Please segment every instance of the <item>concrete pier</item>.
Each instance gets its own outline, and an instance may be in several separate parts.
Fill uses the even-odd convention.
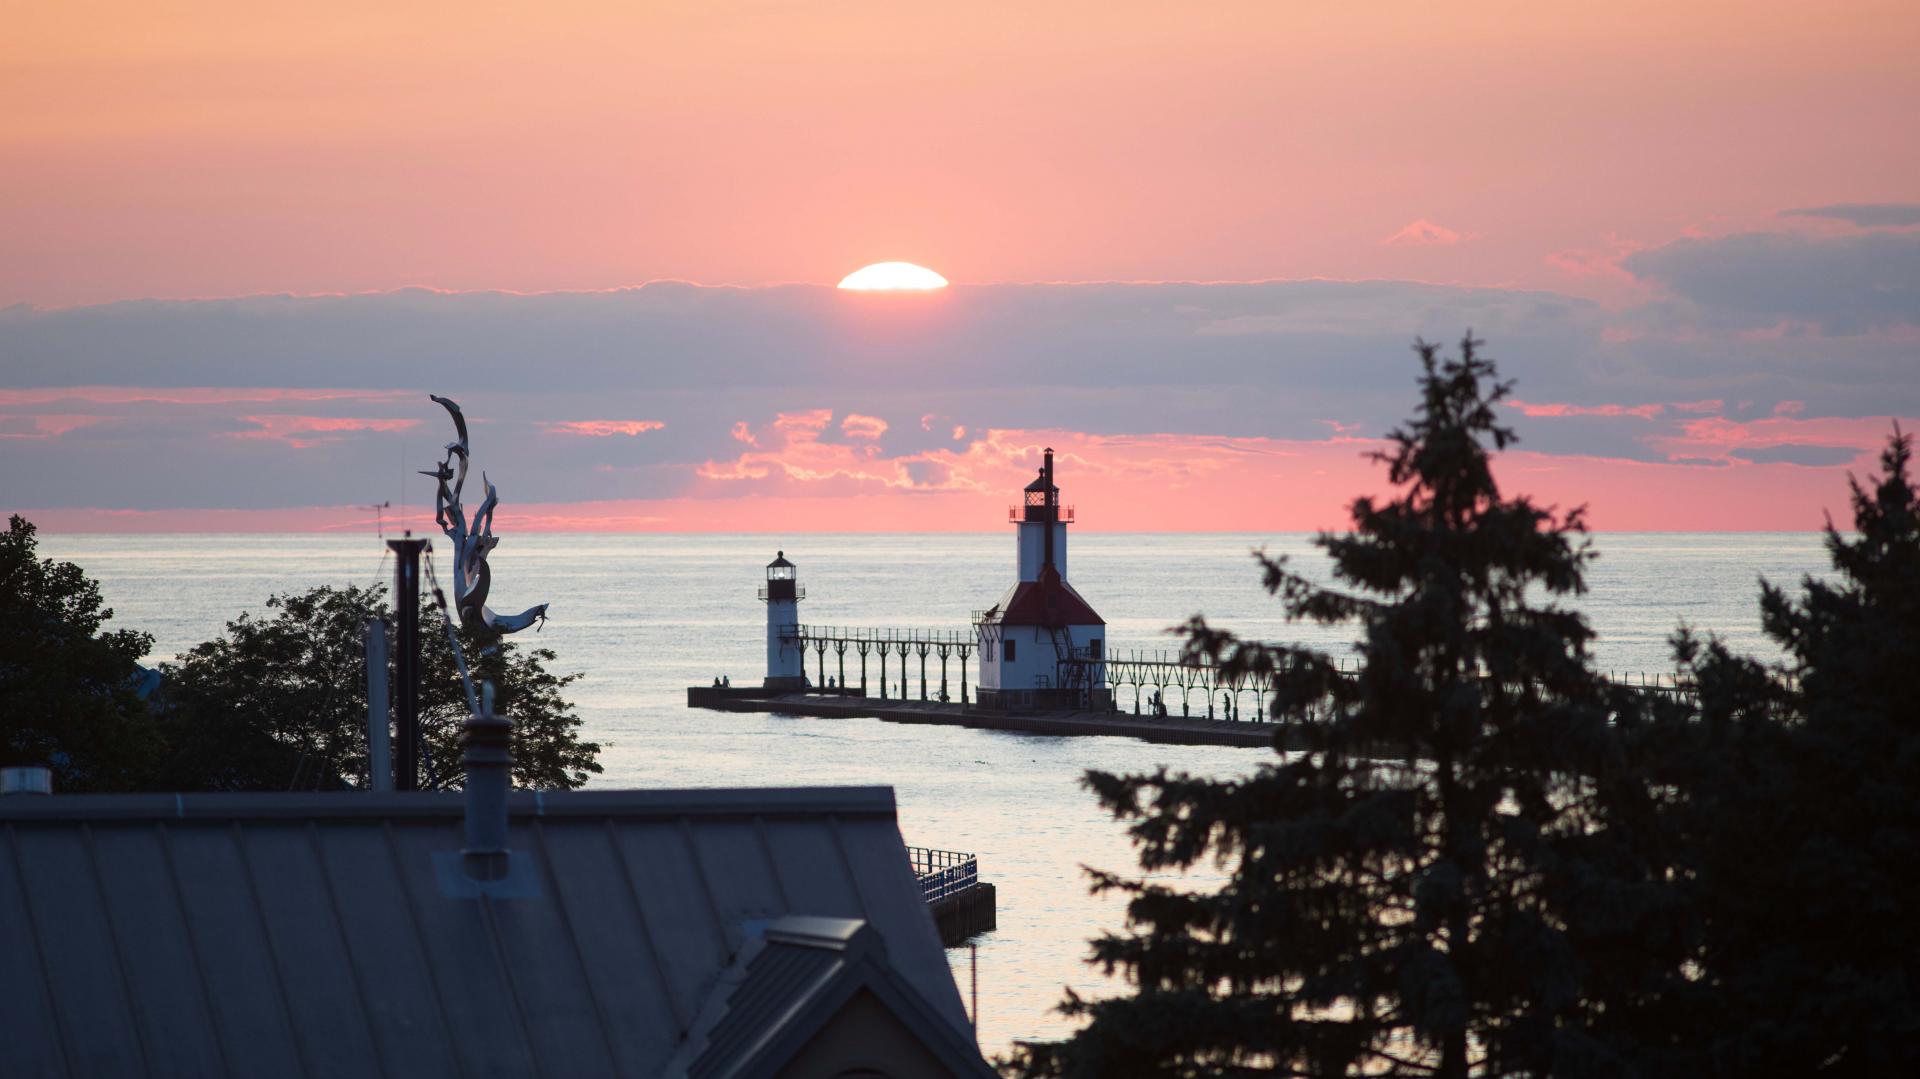
[[[1130,737],[1157,743],[1273,748],[1276,728],[1268,724],[1173,716],[1139,716],[1109,711],[999,711],[950,703],[892,700],[833,693],[782,693],[758,687],[695,687],[687,688],[687,706],[720,711],[777,713],[828,718],[877,718],[892,722],[958,726],[1046,735]]]
[[[978,882],[956,893],[933,902],[929,906],[944,946],[950,948],[959,946],[979,934],[993,931],[997,928],[996,891],[992,883]]]

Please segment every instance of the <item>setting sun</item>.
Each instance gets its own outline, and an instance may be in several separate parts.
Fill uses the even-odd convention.
[[[888,261],[869,265],[849,274],[839,282],[838,288],[852,290],[930,290],[946,287],[949,283],[943,276],[932,270],[908,262]]]

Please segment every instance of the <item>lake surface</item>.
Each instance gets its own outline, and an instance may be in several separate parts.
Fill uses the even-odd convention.
[[[982,1048],[1001,1053],[1016,1039],[1061,1036],[1068,1027],[1052,1010],[1065,986],[1096,994],[1108,986],[1084,961],[1090,936],[1121,923],[1120,903],[1087,895],[1082,864],[1123,871],[1134,864],[1126,837],[1078,784],[1084,770],[1145,771],[1162,764],[1213,776],[1247,771],[1268,754],[1248,749],[1162,746],[1111,738],[1056,738],[955,728],[694,711],[684,707],[684,688],[728,673],[736,684],[755,684],[764,672],[764,611],[754,594],[777,547],[798,565],[805,622],[965,629],[971,612],[993,603],[1015,578],[1012,536],[973,534],[791,536],[508,534],[493,556],[493,605],[504,612],[549,601],[551,619],[542,632],[520,635],[558,652],[558,669],[586,673],[572,692],[590,737],[603,744],[604,788],[888,784],[897,790],[901,827],[909,844],[978,852],[983,877],[999,886],[999,929],[978,941],[979,1019]],[[77,562],[98,580],[118,626],[150,631],[162,660],[218,633],[241,610],[262,611],[268,595],[320,585],[390,581],[392,565],[373,536],[42,535],[43,554]],[[1749,651],[1772,654],[1758,627],[1757,580],[1786,585],[1827,568],[1817,534],[1655,534],[1599,535],[1589,594],[1579,601],[1600,634],[1594,653],[1602,669],[1668,672],[1667,638],[1682,620]],[[1107,621],[1110,649],[1174,647],[1165,629],[1195,613],[1249,636],[1319,643],[1344,654],[1348,633],[1286,623],[1261,587],[1251,549],[1288,554],[1308,573],[1326,568],[1307,536],[1088,534],[1073,536],[1069,578]],[[969,952],[949,952],[963,995],[968,990]]]

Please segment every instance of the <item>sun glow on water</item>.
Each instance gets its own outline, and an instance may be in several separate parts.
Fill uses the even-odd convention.
[[[892,290],[932,290],[946,287],[949,281],[933,270],[907,262],[890,261],[868,265],[844,277],[838,284],[839,289],[865,291]]]

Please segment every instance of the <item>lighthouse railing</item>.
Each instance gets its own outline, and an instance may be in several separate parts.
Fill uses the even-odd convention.
[[[1015,523],[1027,520],[1038,520],[1043,518],[1029,517],[1029,511],[1046,508],[1039,504],[1025,505],[1015,505],[1009,506],[1009,515],[1008,520]],[[1053,519],[1059,523],[1075,523],[1075,507],[1068,505],[1051,507],[1057,511],[1057,516]]]

